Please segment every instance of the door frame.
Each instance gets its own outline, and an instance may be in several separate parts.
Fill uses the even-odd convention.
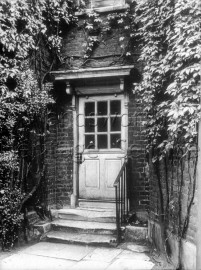
[[[79,100],[80,96],[76,95],[76,92],[72,97],[72,101],[73,121],[73,139],[74,137],[73,144],[73,192],[71,195],[71,208],[75,208],[76,207],[78,203],[79,193],[79,155],[78,151],[79,139],[79,133],[78,135],[79,129],[78,124],[79,104]],[[128,109],[129,97],[127,91],[122,91],[123,99],[123,107],[125,116],[123,120],[123,124],[126,128],[124,130],[124,136],[125,140],[124,144],[125,158],[127,158],[128,141]],[[105,94],[101,94],[106,96],[108,96]]]

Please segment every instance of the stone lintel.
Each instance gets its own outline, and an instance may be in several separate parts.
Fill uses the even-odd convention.
[[[88,9],[78,12],[75,13],[76,16],[81,16],[91,12],[94,11],[98,13],[116,12],[119,11],[125,10],[129,7],[128,4],[124,4],[124,5],[113,6],[103,7],[98,8]]]
[[[116,77],[120,77],[129,76],[130,74],[131,69],[134,68],[134,65],[129,65],[125,66],[116,66],[112,67],[96,68],[82,69],[72,70],[58,71],[54,71],[50,72],[55,78],[56,81],[60,81],[63,80],[67,81],[81,79],[88,79],[99,78]]]

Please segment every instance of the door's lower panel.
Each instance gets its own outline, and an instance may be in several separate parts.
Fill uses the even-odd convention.
[[[113,188],[114,182],[121,168],[121,160],[115,159],[106,159],[105,162],[105,169],[104,167],[105,175],[104,179],[106,186],[106,190],[109,189]]]
[[[97,158],[89,158],[89,155],[85,154],[87,155],[83,155],[83,162],[80,166],[79,171],[80,172],[79,177],[79,198],[88,199],[102,200],[106,199],[115,199],[115,190],[113,185],[120,170],[123,162],[123,156],[118,157],[114,155],[110,154],[99,154]]]
[[[85,187],[88,188],[99,189],[100,187],[100,164],[99,160],[85,160],[84,168],[85,172]]]

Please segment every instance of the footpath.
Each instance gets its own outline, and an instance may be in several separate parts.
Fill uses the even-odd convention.
[[[125,243],[113,248],[87,246],[46,242],[40,242],[31,246],[23,248],[11,254],[0,254],[0,269],[4,270],[74,270],[137,270],[166,269],[171,270],[170,266],[165,265],[161,259],[154,260],[149,247],[132,243]]]

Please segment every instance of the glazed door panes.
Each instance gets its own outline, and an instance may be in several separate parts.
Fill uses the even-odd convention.
[[[85,140],[85,149],[108,149],[121,148],[121,133],[122,129],[121,120],[122,111],[121,106],[121,100],[107,100],[105,101],[93,101],[85,102],[84,116],[85,120],[85,134],[84,132]]]

